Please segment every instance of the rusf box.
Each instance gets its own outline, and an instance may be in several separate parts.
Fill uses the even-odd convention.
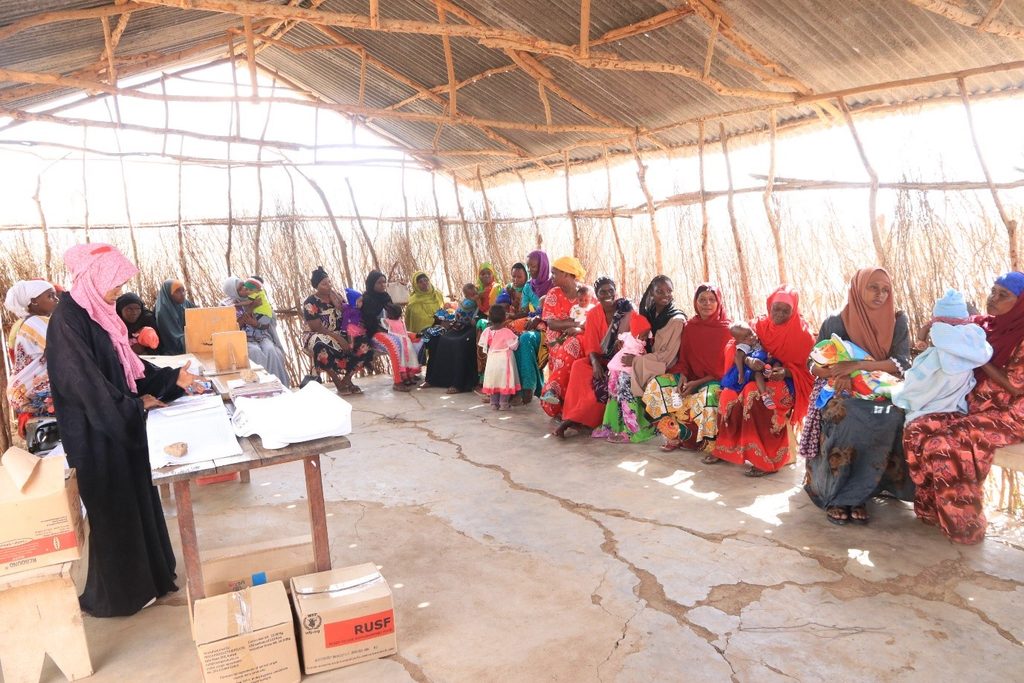
[[[306,674],[318,673],[397,653],[397,644],[392,593],[387,583],[374,564],[369,563],[292,578],[291,583],[292,599],[298,619],[303,668]]]
[[[41,458],[13,446],[5,452],[0,462],[0,576],[35,568],[80,559],[83,531],[80,499],[74,469],[65,474],[63,458]]]
[[[195,601],[194,610],[194,625],[197,649],[205,683],[294,683],[301,680],[291,611],[283,583],[278,581]]]

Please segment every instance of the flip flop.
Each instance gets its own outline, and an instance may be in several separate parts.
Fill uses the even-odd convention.
[[[759,478],[775,474],[775,472],[770,472],[759,470],[751,466],[748,470],[744,472],[744,476],[752,478]]]
[[[673,442],[670,441],[662,445],[658,448],[662,452],[671,452],[680,448],[681,448],[681,443],[677,441]]]
[[[701,457],[701,463],[708,465],[713,465],[722,462],[722,460],[710,454]]]
[[[838,506],[833,506],[826,509],[826,519],[832,524],[839,526],[848,524],[850,520],[849,513],[849,508]],[[828,513],[835,510],[840,510],[845,517],[837,517]]]
[[[866,525],[870,522],[870,518],[867,513],[865,504],[860,506],[851,506],[849,514],[849,522],[860,525]],[[864,517],[855,517],[853,512],[859,510],[863,513]]]

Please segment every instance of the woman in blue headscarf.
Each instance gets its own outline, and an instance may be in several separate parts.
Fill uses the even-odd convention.
[[[177,355],[185,353],[184,339],[185,309],[197,306],[187,299],[185,286],[181,281],[174,279],[168,279],[161,285],[155,305],[155,315],[160,344],[158,352],[163,355]]]

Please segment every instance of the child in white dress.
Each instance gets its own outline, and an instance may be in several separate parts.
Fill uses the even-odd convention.
[[[521,388],[514,352],[518,348],[519,340],[516,334],[507,326],[507,307],[501,304],[493,304],[489,311],[489,324],[481,334],[479,344],[486,354],[486,361],[483,379],[483,393],[489,396],[492,409],[510,409],[510,399],[519,392]]]

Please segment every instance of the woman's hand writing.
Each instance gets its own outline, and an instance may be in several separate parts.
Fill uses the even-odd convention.
[[[143,409],[147,411],[156,408],[166,407],[166,404],[150,394],[147,394],[140,396],[143,404]]]

